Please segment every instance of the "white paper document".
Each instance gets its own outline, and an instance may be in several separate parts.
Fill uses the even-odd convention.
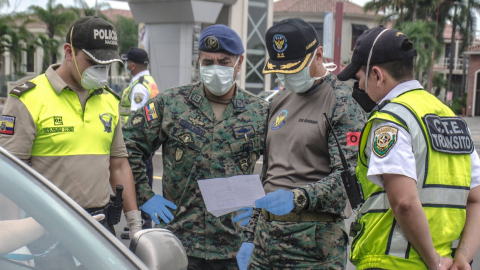
[[[221,216],[239,209],[243,207],[253,207],[255,204],[255,200],[265,196],[265,194],[259,175],[240,175],[227,178],[218,178],[203,180],[198,180],[198,182],[202,195],[208,211],[217,217]]]

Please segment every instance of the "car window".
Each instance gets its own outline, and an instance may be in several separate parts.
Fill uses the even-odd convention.
[[[0,269],[53,269],[70,270],[97,269],[101,270],[112,269],[140,269],[138,265],[124,254],[106,237],[93,225],[75,209],[75,204],[71,205],[67,204],[65,199],[55,193],[52,189],[59,190],[50,183],[44,183],[38,180],[41,175],[19,165],[17,160],[5,155],[4,150],[0,148]]]

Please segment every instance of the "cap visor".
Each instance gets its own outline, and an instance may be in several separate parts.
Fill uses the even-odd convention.
[[[122,54],[121,56],[121,60],[125,61],[129,59],[128,58],[127,54]]]
[[[99,64],[109,64],[114,62],[118,62],[123,63],[122,58],[121,60],[120,56],[117,51],[100,49],[92,50],[88,50],[82,49],[92,60]]]
[[[280,60],[273,60],[269,58],[263,69],[263,74],[277,73],[286,74],[294,74],[300,72],[306,66],[310,59],[312,54],[312,52],[310,52],[304,57],[298,59]]]
[[[337,78],[341,81],[346,81],[350,79],[356,79],[356,74],[360,68],[361,66],[361,64],[351,63],[341,71],[337,76]]]

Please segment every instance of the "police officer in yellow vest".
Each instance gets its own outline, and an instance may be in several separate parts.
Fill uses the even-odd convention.
[[[145,105],[148,100],[156,96],[159,92],[156,84],[153,78],[150,74],[148,70],[149,59],[146,51],[140,48],[132,47],[127,53],[122,55],[121,58],[125,61],[124,65],[126,72],[131,74],[133,77],[128,87],[124,90],[119,107],[119,111],[121,116],[121,123],[123,127],[132,113]],[[145,162],[146,168],[146,174],[148,178],[148,183],[151,188],[153,184],[153,164],[152,159]],[[142,211],[142,217],[144,221],[142,228],[145,229],[152,228],[152,219]]]
[[[121,57],[125,62],[125,68],[126,72],[131,74],[133,77],[128,87],[124,90],[119,107],[122,126],[124,126],[132,112],[144,106],[148,100],[154,97],[158,94],[157,86],[153,78],[150,74],[148,70],[149,59],[146,51],[140,48],[132,47],[127,53],[122,55]]]
[[[353,96],[363,105],[372,102],[375,107],[363,107],[367,111],[372,111],[362,134],[359,149],[357,176],[364,194],[365,202],[359,211],[357,220],[352,225],[355,236],[351,246],[350,260],[360,269],[470,269],[469,263],[473,258],[480,243],[480,236],[476,228],[480,222],[480,162],[465,122],[436,98],[423,89],[422,85],[414,79],[413,65],[416,54],[413,44],[402,32],[380,26],[366,31],[357,39],[351,62],[337,77],[342,80],[357,79]],[[452,242],[461,237],[455,258],[452,262]],[[367,95],[357,87],[365,89]]]
[[[120,97],[106,86],[110,64],[114,62],[122,62],[118,53],[117,34],[113,25],[98,17],[85,17],[76,21],[70,28],[66,37],[66,42],[63,46],[65,57],[62,63],[50,66],[45,73],[13,89],[5,106],[0,121],[0,145],[19,158],[30,164],[36,170],[57,186],[91,214],[100,214],[110,202],[110,186],[123,185],[123,209],[132,235],[140,229],[142,221],[137,206],[133,176],[127,158],[127,153],[122,134],[118,109]],[[113,231],[113,224],[103,223],[106,227]]]

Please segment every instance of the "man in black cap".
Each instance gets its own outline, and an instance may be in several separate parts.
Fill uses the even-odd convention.
[[[76,21],[69,29],[64,46],[65,57],[62,63],[50,66],[45,73],[13,89],[6,104],[1,118],[0,145],[29,164],[93,215],[102,213],[106,215],[104,225],[113,232],[114,219],[107,210],[110,199],[110,186],[123,185],[123,208],[132,235],[140,229],[142,221],[137,206],[133,178],[127,158],[127,153],[123,139],[118,111],[119,96],[106,86],[109,66],[114,62],[122,62],[118,53],[117,34],[113,25],[98,17],[85,17]]]
[[[153,78],[150,74],[148,68],[149,60],[147,52],[141,48],[131,47],[127,53],[122,55],[121,58],[125,61],[124,64],[126,72],[132,75],[133,77],[128,87],[124,91],[119,106],[119,110],[121,118],[121,125],[124,126],[131,114],[139,108],[143,107],[148,100],[154,97],[158,94],[157,86]],[[146,163],[146,173],[149,180],[149,186],[152,187],[153,181],[153,168],[152,159],[149,159]],[[143,229],[152,228],[151,219],[149,216],[142,212],[142,217],[144,221]]]
[[[477,227],[480,221],[480,162],[466,123],[435,97],[424,90],[421,84],[414,77],[414,63],[417,53],[411,41],[400,31],[379,26],[371,29],[362,34],[356,42],[351,62],[338,76],[340,80],[357,79],[356,87],[362,87],[367,94],[356,88],[356,97],[362,105],[377,104],[374,108],[365,106],[366,111],[373,110],[362,133],[359,149],[359,160],[356,171],[366,200],[352,226],[355,237],[352,243],[350,259],[358,269],[470,269],[469,263],[475,255],[480,243]],[[460,241],[452,268],[452,243],[461,237]]]
[[[244,232],[245,236],[244,241],[237,257],[240,269],[246,269],[250,260],[250,269],[343,269],[346,264],[346,249],[348,242],[343,219],[347,203],[347,199],[340,174],[343,169],[339,152],[333,133],[335,132],[349,164],[355,167],[358,137],[365,120],[365,115],[356,102],[351,98],[351,90],[326,69],[323,64],[323,48],[319,43],[317,33],[313,26],[298,18],[279,21],[267,31],[266,39],[269,58],[264,68],[263,73],[275,73],[286,89],[279,92],[270,104],[267,126],[266,149],[263,165],[262,180],[267,195],[256,201],[254,212]],[[324,113],[332,123],[335,130],[329,130]],[[239,215],[235,220],[243,217]]]
[[[150,215],[155,223],[161,227],[171,230],[181,241],[186,250],[189,261],[188,269],[237,269],[235,256],[241,243],[240,226],[232,222],[233,214],[216,217],[207,211],[198,185],[197,180],[252,174],[257,160],[264,153],[265,123],[267,112],[267,103],[256,96],[240,88],[235,82],[237,74],[242,68],[244,48],[240,37],[230,28],[224,25],[212,25],[203,30],[199,40],[199,57],[201,81],[192,84],[176,87],[163,91],[132,115],[123,129],[131,166],[137,185],[137,194],[142,210]],[[163,156],[163,195],[155,194],[147,184],[144,161],[150,158],[161,145]]]

